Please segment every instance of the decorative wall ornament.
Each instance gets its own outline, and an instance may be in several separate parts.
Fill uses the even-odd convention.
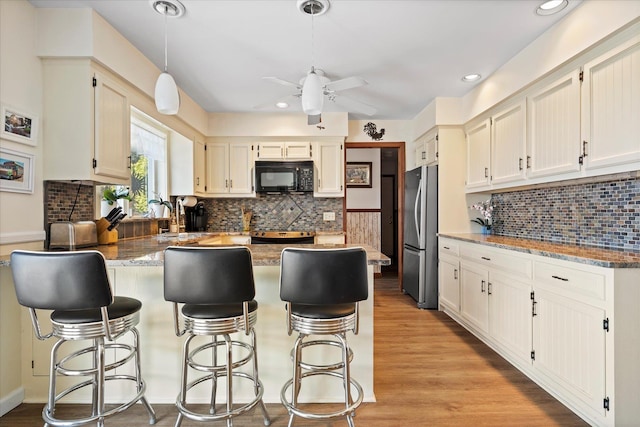
[[[385,134],[385,130],[383,127],[378,133],[377,128],[377,126],[372,122],[368,122],[364,127],[363,131],[370,137],[375,141],[380,141],[384,135]]]
[[[30,113],[26,113],[7,105],[2,104],[1,109],[1,113],[3,124],[0,136],[7,139],[24,144],[32,146],[37,146],[38,117]]]
[[[34,177],[34,155],[29,154],[2,148],[0,150],[0,191],[27,193],[33,193]]]

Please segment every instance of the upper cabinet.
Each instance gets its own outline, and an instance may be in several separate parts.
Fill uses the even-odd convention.
[[[432,165],[437,163],[438,159],[438,135],[437,130],[434,129],[426,133],[415,141],[415,166],[417,167],[425,165]]]
[[[466,184],[467,188],[485,188],[489,186],[490,180],[490,151],[491,143],[490,120],[488,119],[481,123],[472,127],[467,130],[467,177]]]
[[[580,137],[580,86],[579,69],[570,73],[544,87],[533,92],[527,97],[528,115],[528,145],[527,166],[528,176],[533,177],[544,176],[576,171],[580,169],[579,159]]]
[[[560,70],[488,112],[489,118],[467,127],[467,192],[475,192],[615,173],[640,170],[640,36],[636,36],[598,56],[594,51],[589,54],[590,61],[580,64],[578,59],[566,67],[565,74]]]
[[[211,142],[206,145],[206,194],[213,197],[255,197],[253,181],[253,144],[244,142]]]
[[[311,143],[308,141],[301,142],[293,141],[289,141],[285,142],[260,142],[257,147],[256,160],[304,159],[311,159],[312,155],[311,150]]]
[[[582,105],[582,133],[584,162],[587,169],[596,169],[640,161],[640,35],[585,64],[583,68],[584,75]]]
[[[130,181],[130,105],[125,85],[89,60],[67,59],[43,59],[44,91],[44,150],[47,160],[44,164],[44,180],[87,180],[111,184],[128,185]]]
[[[316,142],[314,145],[314,165],[316,169],[316,180],[314,194],[315,197],[344,197],[344,154],[343,143],[339,142]]]
[[[495,114],[491,119],[491,183],[509,182],[519,180],[523,178],[525,173],[525,159],[526,143],[525,122],[526,118],[525,113],[525,102],[523,101],[513,106],[508,108]]]
[[[170,194],[178,196],[187,195],[206,196],[206,188],[205,172],[206,154],[204,142],[196,138],[192,141],[185,138],[179,140],[176,138],[171,138],[169,146],[170,157],[172,166],[170,170],[171,176],[171,185]]]

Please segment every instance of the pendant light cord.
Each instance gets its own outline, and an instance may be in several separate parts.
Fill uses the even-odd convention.
[[[312,29],[311,40],[311,54],[312,70],[314,70],[315,61],[314,54],[314,22],[315,8],[313,2],[311,5],[311,25]]]
[[[164,67],[164,71],[166,74],[168,67],[168,50],[167,46],[168,42],[167,27],[168,5],[166,4],[165,4],[164,15],[164,25],[165,27],[164,32],[165,37],[164,44],[165,44],[164,48],[165,60]]]

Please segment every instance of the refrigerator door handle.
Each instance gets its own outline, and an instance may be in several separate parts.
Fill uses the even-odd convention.
[[[418,188],[415,201],[414,210],[414,218],[417,237],[418,245],[420,248],[420,235],[421,231],[419,228],[419,226],[418,209],[421,197],[422,185],[422,179],[421,177],[418,184]]]

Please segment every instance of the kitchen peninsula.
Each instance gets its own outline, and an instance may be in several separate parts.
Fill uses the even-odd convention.
[[[138,298],[143,304],[138,328],[141,335],[143,376],[147,383],[146,397],[153,403],[173,403],[178,393],[180,370],[180,355],[184,338],[175,337],[172,306],[163,298],[163,249],[172,245],[205,246],[215,237],[229,233],[183,233],[179,235],[169,234],[120,241],[112,245],[102,245],[95,248],[104,254],[115,294]],[[252,252],[257,299],[259,306],[256,327],[260,376],[264,386],[264,401],[277,404],[281,387],[291,376],[290,352],[296,337],[286,335],[284,303],[279,299],[279,273],[280,253],[285,246],[320,248],[358,247],[363,245],[246,245]],[[360,304],[360,327],[358,336],[349,334],[349,342],[355,356],[351,367],[353,377],[364,387],[364,401],[374,401],[373,378],[373,266],[390,264],[390,259],[373,248],[365,246],[368,264],[369,298]],[[48,355],[52,340],[40,341],[33,339],[27,310],[22,310],[23,337],[22,342],[23,359],[27,359],[31,353],[35,364],[31,375],[24,378],[25,402],[45,402],[47,394]],[[301,401],[330,402],[339,401],[344,397],[340,381],[318,377],[309,381],[315,381],[315,387],[310,387],[300,395]],[[241,381],[233,386],[237,401],[248,400],[254,389]],[[106,397],[107,402],[116,402],[126,389],[119,389],[119,384],[110,384]],[[209,401],[209,391],[204,387],[195,387],[193,397],[204,404]],[[331,348],[312,356],[332,360],[340,357]],[[90,402],[90,396],[77,392],[72,401]],[[0,266],[8,267],[8,261],[3,257]],[[237,333],[236,338],[242,340],[247,337]]]

